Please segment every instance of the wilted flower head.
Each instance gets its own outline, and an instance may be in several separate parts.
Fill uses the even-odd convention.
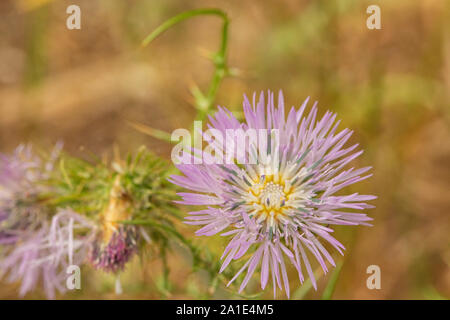
[[[102,230],[93,244],[90,253],[89,260],[94,267],[109,272],[115,272],[123,270],[125,265],[137,251],[137,244],[138,238],[137,227],[126,225],[120,225],[120,221],[130,220],[132,215],[130,201],[127,194],[121,190],[119,175],[115,181],[110,193],[110,200],[108,205],[103,212],[101,216],[102,222]]]
[[[94,268],[104,271],[116,273],[116,292],[120,293],[119,273],[138,251],[139,247],[146,242],[153,245],[152,250],[167,244],[170,234],[157,229],[162,224],[169,226],[171,222],[165,214],[149,215],[156,208],[164,208],[178,218],[177,210],[172,202],[175,197],[173,185],[166,180],[169,173],[166,163],[155,156],[145,148],[140,148],[134,157],[131,153],[124,162],[118,158],[112,163],[92,163],[61,154],[59,145],[50,156],[43,154],[39,156],[32,152],[30,147],[19,147],[12,156],[0,155],[0,278],[8,281],[21,281],[20,296],[42,285],[48,298],[55,298],[55,293],[65,291],[71,272],[86,263],[90,263]],[[158,235],[154,242],[152,238],[156,231]],[[58,160],[58,166],[53,165]]]
[[[72,271],[86,263],[90,263],[94,268],[109,272],[116,273],[116,293],[120,292],[119,273],[138,251],[139,247],[145,243],[152,244],[152,249],[160,249],[168,243],[170,232],[161,231],[158,227],[163,224],[172,231],[170,215],[178,217],[178,212],[172,201],[176,196],[172,184],[167,181],[169,170],[167,164],[142,146],[134,156],[129,154],[125,162],[117,158],[111,163],[99,162],[92,163],[61,154],[59,144],[50,156],[45,154],[37,155],[28,147],[19,146],[12,156],[0,154],[0,278],[8,281],[21,281],[20,296],[42,285],[48,298],[54,298],[56,292],[64,292]],[[168,210],[156,215],[150,215],[156,209],[163,208]],[[157,237],[152,239],[156,231]]]
[[[238,163],[237,159],[221,164],[182,164],[176,165],[185,176],[173,176],[170,181],[195,192],[178,194],[184,199],[180,203],[190,205],[207,205],[207,209],[191,212],[185,223],[204,226],[195,233],[209,236],[225,231],[222,236],[231,236],[231,240],[223,252],[221,272],[234,260],[244,259],[250,253],[250,257],[229,283],[234,281],[243,271],[247,270],[239,291],[244,289],[257,268],[261,268],[261,288],[265,288],[271,275],[275,295],[277,286],[282,290],[282,282],[289,297],[289,281],[286,269],[286,259],[296,268],[301,282],[305,280],[304,271],[308,274],[315,289],[316,283],[311,264],[307,255],[307,250],[315,257],[326,273],[327,269],[326,259],[334,267],[334,260],[326,248],[326,242],[342,254],[344,246],[330,234],[334,231],[330,225],[366,225],[371,218],[352,211],[372,208],[365,201],[374,199],[374,196],[357,194],[335,195],[343,188],[369,177],[363,175],[370,167],[345,169],[346,165],[360,155],[363,151],[356,151],[357,145],[343,147],[353,133],[348,128],[337,133],[336,115],[328,111],[321,119],[317,119],[316,103],[308,114],[304,113],[308,98],[298,111],[293,106],[286,117],[282,92],[278,98],[278,108],[275,107],[273,93],[269,92],[266,106],[263,92],[257,104],[253,95],[253,104],[245,97],[243,105],[246,122],[240,123],[226,108],[220,108],[214,117],[210,117],[210,128],[219,130],[225,138],[227,129],[265,129],[269,131],[268,143],[263,149],[253,141],[242,143],[227,140],[225,150],[237,147],[236,155],[243,152],[248,160],[257,153],[256,163]],[[271,139],[271,132],[277,133],[277,139]],[[266,153],[266,159],[261,158]]]

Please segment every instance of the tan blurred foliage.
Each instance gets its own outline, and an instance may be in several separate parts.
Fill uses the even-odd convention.
[[[212,65],[198,53],[216,50],[220,40],[219,32],[220,20],[207,17],[196,18],[172,29],[143,50],[139,48],[139,42],[162,21],[184,10],[203,7],[220,7],[231,17],[229,64],[241,70],[239,78],[227,78],[219,91],[217,103],[239,111],[243,93],[269,89],[283,89],[288,103],[298,105],[307,95],[318,101],[323,113],[327,108],[337,112],[344,125],[356,130],[353,142],[358,141],[365,151],[358,165],[373,165],[374,177],[352,189],[380,196],[370,214],[374,219],[374,228],[337,229],[338,238],[348,247],[334,298],[353,299],[450,298],[450,2],[443,0],[422,1],[418,0],[380,1],[382,30],[366,29],[366,9],[373,1],[357,0],[326,1],[322,0],[216,1],[198,0],[194,1],[100,0],[2,0],[0,6],[0,150],[10,152],[18,143],[30,141],[41,146],[48,146],[58,140],[64,140],[66,150],[80,156],[87,150],[99,154],[111,151],[114,143],[127,152],[144,143],[163,157],[169,158],[170,146],[137,132],[127,124],[127,120],[137,121],[168,132],[180,127],[189,128],[195,113],[188,87],[193,80],[203,88],[210,80]],[[156,257],[142,267],[137,260],[123,276],[125,298],[160,298],[157,288],[160,261]],[[195,298],[209,285],[202,274],[187,275],[189,258],[178,252],[174,257],[171,277],[174,288],[173,298]],[[117,298],[111,292],[112,280],[103,275],[100,280],[88,273],[84,290],[67,298]],[[66,6],[78,3],[82,12],[82,30],[66,30]],[[372,264],[380,265],[382,274],[382,290],[368,290],[366,286],[366,267]],[[1,285],[0,297],[15,297],[14,286]],[[223,244],[216,239],[199,239],[219,253]],[[310,292],[306,298],[318,298],[328,278],[323,276],[318,293]],[[293,276],[291,288],[299,288]],[[250,287],[257,292],[257,283]],[[185,227],[187,234],[194,229]]]

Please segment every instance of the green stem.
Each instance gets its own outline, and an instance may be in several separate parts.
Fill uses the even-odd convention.
[[[187,239],[180,233],[175,229],[167,225],[162,224],[155,222],[147,220],[129,220],[125,221],[119,221],[123,224],[137,225],[148,226],[163,230],[170,234],[174,236],[183,244],[188,248],[191,253],[193,257],[194,263],[194,268],[199,267],[207,270],[212,278],[216,277],[222,279],[220,280],[225,281],[225,277],[222,273],[218,273],[217,266],[213,266],[212,262],[205,259],[201,256],[201,250],[194,245],[189,239]]]
[[[164,242],[161,248],[161,252],[163,267],[163,286],[167,296],[169,295],[170,289],[169,275],[170,271],[168,264],[167,255],[167,241],[164,241]]]
[[[321,299],[324,300],[329,300],[331,299],[336,287],[337,281],[338,281],[341,270],[342,269],[343,261],[339,261],[341,262],[338,262],[329,280],[329,281],[324,290]]]

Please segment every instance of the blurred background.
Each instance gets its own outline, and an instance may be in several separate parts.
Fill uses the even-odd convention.
[[[367,212],[374,218],[373,227],[337,228],[337,237],[347,248],[333,298],[344,299],[433,299],[450,298],[450,2],[443,0],[370,0],[271,0],[267,1],[165,0],[1,0],[0,5],[0,152],[10,152],[20,143],[28,142],[47,148],[60,139],[71,154],[82,157],[88,152],[108,155],[116,144],[124,154],[144,144],[169,161],[171,148],[169,144],[147,136],[131,127],[128,121],[138,121],[154,128],[170,132],[177,128],[189,128],[196,114],[189,88],[194,83],[206,90],[214,69],[210,60],[204,58],[205,52],[218,50],[221,22],[217,17],[198,17],[174,27],[144,49],[139,46],[144,37],[165,20],[183,11],[203,7],[217,7],[225,11],[231,19],[229,39],[228,64],[240,70],[238,76],[226,78],[219,89],[215,103],[239,111],[243,94],[251,95],[254,91],[283,89],[287,104],[299,106],[307,96],[317,101],[322,114],[328,109],[338,113],[342,128],[349,127],[356,130],[351,142],[358,142],[365,151],[356,164],[361,166],[372,165],[374,177],[346,191],[357,190],[362,193],[378,195],[375,208]],[[208,278],[201,272],[189,273],[190,259],[181,248],[175,248],[171,258],[171,294],[160,291],[161,263],[156,256],[146,262],[134,261],[122,276],[124,294],[118,297],[113,293],[114,282],[109,276],[87,271],[83,273],[82,289],[59,298],[118,299],[202,298],[208,287]],[[291,285],[294,298],[319,298],[331,275],[320,276],[318,291],[303,292],[292,272]],[[375,3],[381,7],[381,30],[368,30],[366,7]],[[68,30],[66,8],[73,3],[81,7],[81,30]],[[366,286],[368,265],[378,265],[381,269],[381,290],[369,290]],[[17,298],[17,284],[0,283],[0,298]],[[217,237],[195,239],[218,253],[224,248]],[[214,298],[230,298],[225,290],[219,290]],[[249,287],[249,292],[259,292],[256,279]],[[183,233],[193,234],[194,227],[182,226]],[[25,298],[44,298],[39,291]],[[267,290],[261,298],[272,298],[272,290]]]

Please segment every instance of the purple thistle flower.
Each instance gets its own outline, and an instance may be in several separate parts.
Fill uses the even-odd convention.
[[[58,291],[62,293],[66,291],[67,267],[71,265],[81,265],[85,259],[91,242],[92,242],[94,226],[84,218],[71,210],[60,210],[52,219],[50,224],[44,222],[35,230],[28,230],[21,235],[20,244],[6,248],[6,255],[0,262],[0,276],[7,275],[7,279],[12,283],[21,279],[20,296],[24,296],[29,291],[34,290],[41,280],[48,299],[53,299],[55,296],[55,292]],[[84,230],[85,235],[81,236],[76,233],[80,229]]]
[[[273,93],[269,92],[267,106],[262,92],[257,104],[253,95],[253,105],[245,96],[243,105],[246,122],[240,123],[226,108],[221,108],[210,120],[209,128],[219,130],[225,138],[227,129],[259,129],[276,130],[279,139],[269,139],[265,149],[249,140],[249,147],[227,139],[225,150],[237,148],[236,154],[243,152],[247,160],[257,153],[257,163],[236,164],[237,160],[223,164],[178,164],[178,168],[184,175],[171,177],[172,182],[193,191],[192,193],[179,193],[182,199],[179,203],[190,205],[206,205],[207,209],[191,212],[185,223],[204,226],[196,231],[197,235],[211,236],[224,231],[223,236],[231,236],[231,240],[223,252],[220,273],[233,261],[251,255],[234,277],[230,280],[229,285],[242,273],[247,270],[238,292],[244,289],[257,268],[261,269],[260,280],[263,290],[271,277],[275,296],[277,286],[282,290],[283,285],[289,298],[289,281],[286,269],[286,260],[296,268],[301,284],[305,279],[304,270],[317,290],[312,267],[307,254],[312,254],[326,273],[328,269],[326,261],[335,267],[334,259],[325,247],[326,242],[343,255],[344,246],[330,234],[334,231],[329,225],[367,225],[371,219],[364,214],[352,211],[373,208],[364,201],[373,200],[375,196],[357,194],[335,195],[343,188],[372,176],[364,175],[371,167],[345,169],[346,165],[360,155],[363,151],[355,151],[358,145],[343,147],[353,133],[348,129],[337,132],[336,114],[327,111],[319,121],[315,103],[308,115],[304,113],[309,97],[297,111],[293,106],[286,117],[283,98],[281,90],[278,97],[278,107],[275,108]],[[262,160],[263,153],[268,153],[267,160]],[[194,150],[194,154],[199,154],[199,150]],[[223,148],[217,143],[217,149]]]
[[[41,182],[47,179],[62,146],[57,145],[48,161],[44,162],[32,152],[30,146],[19,146],[11,156],[0,154],[0,243],[2,247],[0,253],[0,278],[6,277],[10,282],[21,281],[20,293],[21,297],[36,287],[41,281],[48,298],[54,298],[56,291],[65,292],[66,268],[70,265],[77,265],[83,262],[90,244],[93,238],[94,227],[80,215],[70,210],[59,210],[56,214],[52,214],[45,206],[41,206],[36,198],[38,194],[45,191]],[[74,232],[83,229],[83,237]]]
[[[45,214],[37,203],[35,198],[38,193],[43,191],[41,185],[36,182],[46,179],[53,165],[53,162],[59,152],[61,147],[57,145],[50,159],[47,163],[42,163],[42,160],[33,153],[30,146],[19,145],[11,156],[0,154],[0,244],[12,244],[21,239],[21,233],[32,229],[36,229],[45,219]]]

